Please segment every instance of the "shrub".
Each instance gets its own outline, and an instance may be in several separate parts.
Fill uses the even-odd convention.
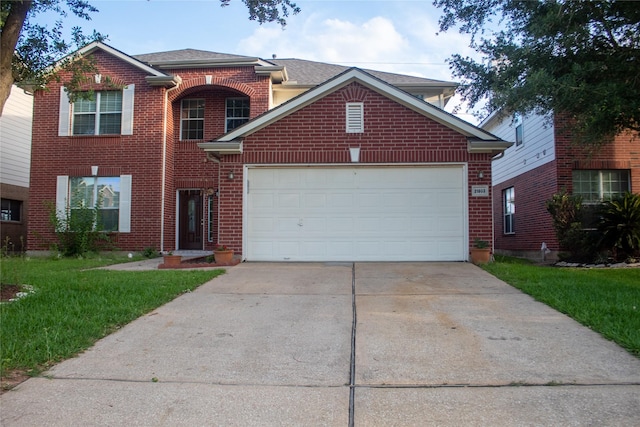
[[[54,229],[57,239],[55,246],[62,255],[67,257],[72,256],[82,256],[89,252],[97,252],[103,249],[112,249],[111,240],[108,234],[99,230],[98,217],[99,204],[92,208],[80,207],[72,209],[68,208],[63,212],[58,212],[52,204],[49,208],[49,214],[50,222]]]
[[[552,216],[554,229],[561,248],[569,252],[566,258],[578,261],[585,261],[585,258],[593,257],[596,245],[592,241],[592,236],[583,228],[582,219],[582,200],[580,196],[575,196],[567,193],[565,189],[553,195],[551,199],[546,201],[546,206],[547,210]]]
[[[637,256],[640,252],[640,195],[630,193],[626,193],[623,197],[609,201],[604,202],[600,211],[600,221],[598,227],[602,234],[600,241],[601,245],[611,251],[614,257],[619,260]]]
[[[145,257],[150,259],[153,258],[158,257],[159,253],[159,251],[153,247],[147,247],[143,249],[142,255]]]

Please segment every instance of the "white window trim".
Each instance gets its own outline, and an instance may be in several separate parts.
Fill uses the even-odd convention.
[[[346,103],[346,133],[364,133],[364,104],[361,102],[352,102],[350,103]]]
[[[135,88],[135,84],[129,84],[123,88],[122,93],[121,122],[121,126],[120,135],[133,135],[134,98]],[[64,86],[60,87],[59,110],[58,136],[73,136],[73,108]],[[98,131],[98,127],[96,127],[96,132]]]
[[[119,224],[117,233],[131,233],[131,204],[132,182],[132,175],[120,175],[120,189],[119,212]],[[66,213],[68,208],[69,180],[69,176],[57,176],[56,193],[56,215],[60,221],[66,220]]]
[[[515,226],[514,222],[515,214],[515,190],[513,186],[506,188],[502,191],[503,214],[503,234],[508,235],[515,234]],[[507,213],[507,196],[510,191],[512,195],[510,200],[513,205],[513,212]],[[507,231],[507,217],[510,217],[511,231]]]

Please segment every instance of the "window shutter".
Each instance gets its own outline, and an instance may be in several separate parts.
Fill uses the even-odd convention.
[[[120,175],[120,188],[119,211],[119,224],[118,231],[124,233],[129,233],[131,230],[131,205],[132,175]]]
[[[363,103],[346,103],[346,133],[360,133],[364,132],[364,124]]]
[[[69,176],[57,176],[56,193],[56,203],[55,207],[56,211],[56,216],[58,219],[60,226],[66,221],[66,215],[68,207],[67,205],[68,191],[68,186]]]
[[[130,84],[123,89],[122,106],[121,135],[132,135],[133,133],[134,94],[135,88],[135,84]]]
[[[60,87],[59,118],[59,129],[58,136],[70,136],[70,118],[71,106],[68,95],[66,91],[64,86]]]

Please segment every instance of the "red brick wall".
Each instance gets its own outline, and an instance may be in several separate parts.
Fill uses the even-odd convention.
[[[126,84],[135,84],[134,107],[134,134],[125,136],[84,136],[58,137],[59,96],[61,83],[54,82],[50,84],[47,91],[38,91],[34,98],[34,124],[33,129],[28,246],[30,250],[47,249],[55,240],[49,220],[49,213],[45,203],[55,203],[56,187],[56,175],[90,176],[92,164],[99,166],[99,176],[112,176],[131,174],[133,179],[132,198],[132,233],[121,233],[117,239],[118,247],[124,250],[140,250],[148,246],[159,248],[161,186],[157,185],[161,179],[163,89],[150,87],[146,84],[145,75],[138,69],[99,50],[94,56],[103,79],[108,76],[115,82]]]
[[[570,125],[562,118],[555,117],[556,137],[556,158],[558,162],[558,170],[559,188],[565,188],[572,192],[572,171],[579,169],[625,169],[631,171],[631,192],[640,193],[640,136],[629,131],[621,133],[610,142],[597,147],[582,147],[574,144],[568,135],[563,129],[569,129]]]
[[[183,189],[202,189],[205,193],[207,189],[220,190],[218,182],[219,164],[207,158],[204,152],[197,146],[198,142],[210,141],[224,134],[225,126],[225,100],[229,97],[246,96],[250,98],[250,117],[254,117],[268,110],[269,79],[265,76],[256,76],[253,67],[233,67],[213,70],[209,69],[175,69],[170,72],[181,76],[183,81],[178,89],[170,92],[169,99],[172,104],[169,119],[172,129],[169,133],[170,157],[168,161],[171,179],[167,178],[167,207],[165,215],[165,248],[173,250],[176,246],[175,238],[176,232],[176,192]],[[181,100],[186,98],[199,98],[205,100],[204,139],[196,141],[180,141],[180,122]],[[218,198],[214,196],[214,224],[213,235],[217,236],[220,222],[218,218]],[[207,242],[205,226],[204,249],[212,249],[217,242]],[[205,197],[203,216],[206,220],[209,214]],[[206,75],[212,75],[212,85],[206,85]],[[222,172],[226,178],[228,170]],[[240,180],[240,193],[242,181]]]
[[[545,206],[545,201],[551,198],[553,194],[557,192],[556,162],[552,161],[521,175],[506,181],[494,187],[494,211],[495,245],[496,249],[511,251],[539,251],[544,241],[550,249],[558,250],[558,245],[552,225],[552,219]],[[515,197],[515,234],[504,234],[504,212],[502,191],[513,186]]]
[[[92,164],[99,166],[99,176],[133,175],[131,233],[117,234],[117,247],[123,250],[140,250],[149,246],[160,249],[162,233],[164,237],[164,250],[176,248],[176,190],[198,188],[205,190],[217,187],[218,165],[206,159],[204,152],[198,148],[195,142],[179,142],[179,125],[180,99],[186,96],[199,98],[202,93],[210,105],[218,105],[218,109],[207,109],[205,140],[210,140],[224,132],[224,97],[245,95],[251,97],[251,116],[255,117],[268,109],[269,78],[265,76],[256,76],[253,67],[241,67],[214,69],[170,70],[175,74],[179,74],[184,81],[177,89],[167,91],[171,106],[167,112],[165,174],[164,196],[162,190],[164,127],[164,89],[147,85],[144,72],[101,51],[94,53],[100,74],[120,84],[136,84],[134,99],[134,135],[127,136],[58,137],[59,93],[60,83],[49,84],[48,91],[40,91],[35,95],[31,191],[33,208],[29,220],[32,225],[28,238],[28,246],[30,250],[46,249],[55,240],[49,220],[49,213],[45,203],[55,203],[57,175],[89,176]],[[164,197],[164,229],[161,231],[162,198]],[[205,75],[212,75],[212,86],[206,85]]]
[[[440,124],[406,108],[373,91],[354,83],[288,116],[245,138],[243,155],[223,156],[222,172],[233,169],[236,179],[229,181],[224,179],[220,182],[222,222],[220,228],[221,241],[240,252],[242,241],[242,164],[295,164],[305,163],[316,164],[337,163],[350,164],[349,147],[361,147],[360,164],[373,163],[436,163],[440,162],[469,163],[469,185],[490,185],[490,154],[468,154],[466,137]],[[469,196],[469,239],[479,238],[491,241],[491,197],[478,198]],[[347,134],[345,130],[345,104],[349,101],[364,101],[365,133]],[[484,177],[481,181],[477,176],[479,171],[484,171]]]

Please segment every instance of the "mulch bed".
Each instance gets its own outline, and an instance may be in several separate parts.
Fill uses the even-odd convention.
[[[217,263],[213,262],[214,263],[207,262],[207,257],[200,257],[198,258],[194,258],[183,260],[179,265],[173,266],[174,265],[168,266],[163,263],[159,264],[158,267],[160,269],[178,269],[199,268],[222,267],[228,267],[238,265],[242,260],[235,258],[228,264]]]
[[[8,301],[14,299],[19,292],[21,292],[21,288],[19,285],[11,284],[0,284],[0,301],[5,302],[3,301]]]

